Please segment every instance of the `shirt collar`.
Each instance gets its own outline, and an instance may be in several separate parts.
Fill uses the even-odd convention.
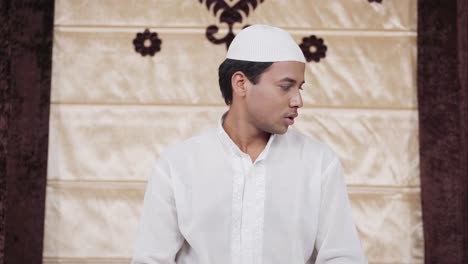
[[[249,155],[240,150],[240,149],[233,141],[226,132],[223,127],[223,125],[224,119],[227,113],[226,111],[222,116],[218,122],[217,133],[218,137],[223,145],[227,147],[231,152],[232,153],[237,156],[242,156]],[[261,153],[256,160],[256,162],[265,159],[268,154],[271,145],[277,135],[275,134],[271,134],[267,143],[267,144],[264,149]]]

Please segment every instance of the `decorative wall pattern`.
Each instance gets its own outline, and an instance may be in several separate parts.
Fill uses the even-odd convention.
[[[219,27],[216,25],[211,25],[207,27],[206,32],[206,36],[209,41],[215,44],[226,44],[227,49],[235,36],[233,32],[233,25],[236,23],[242,23],[243,19],[243,16],[249,16],[250,13],[256,9],[258,5],[264,2],[264,0],[239,0],[233,1],[227,0],[199,0],[200,4],[204,2],[208,10],[212,10],[214,16],[219,16],[219,23],[224,23],[228,25],[228,33],[223,37],[217,39],[214,35],[219,32]],[[249,25],[245,25],[245,27]]]
[[[158,52],[161,50],[161,45],[162,41],[158,37],[158,36],[156,32],[150,32],[149,29],[144,29],[146,30],[142,33],[138,33],[137,32],[136,37],[133,41],[134,47],[135,47],[135,51],[139,53],[143,56],[144,56],[148,55],[153,56]]]
[[[423,263],[423,246],[419,181],[418,128],[416,90],[416,0],[400,1],[383,1],[379,4],[364,0],[344,1],[279,1],[178,1],[142,0],[138,1],[80,0],[56,0],[48,178],[44,249],[44,263],[107,263],[129,263],[146,180],[151,173],[151,165],[165,147],[215,125],[226,108],[217,85],[217,68],[224,58],[228,39],[246,25],[262,23],[281,27],[290,32],[297,43],[301,45],[311,63],[306,65],[306,82],[309,88],[303,91],[304,106],[295,125],[297,129],[330,145],[339,156],[344,166],[355,219],[362,242],[371,263]],[[151,61],[137,54],[131,40],[146,27],[162,41],[160,50]],[[238,14],[236,21],[221,15],[227,11]],[[217,33],[207,30],[211,24],[218,28]],[[210,31],[214,39],[206,39]]]
[[[319,38],[318,39],[315,35],[311,35],[311,36],[303,38],[301,43],[299,45],[304,54],[305,58],[306,58],[307,62],[313,61],[318,62],[323,58],[325,58],[327,49],[326,45],[324,43],[323,39]]]

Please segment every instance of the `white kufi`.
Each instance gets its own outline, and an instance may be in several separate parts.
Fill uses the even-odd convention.
[[[229,59],[259,62],[270,62],[291,61],[306,62],[303,52],[298,45],[293,39],[289,33],[282,29],[266,25],[257,24],[248,27],[240,31],[232,41],[228,50],[226,58]]]

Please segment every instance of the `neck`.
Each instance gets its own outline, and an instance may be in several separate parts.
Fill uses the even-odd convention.
[[[246,116],[238,112],[229,110],[224,118],[223,127],[226,132],[233,141],[239,148],[242,151],[250,155],[253,161],[255,160],[265,147],[269,139],[270,133],[260,130],[248,122]]]

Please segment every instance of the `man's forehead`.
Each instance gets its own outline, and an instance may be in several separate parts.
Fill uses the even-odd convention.
[[[275,62],[261,75],[265,75],[265,77],[274,81],[294,82],[302,83],[304,80],[305,63],[296,62],[288,61],[286,62]]]

